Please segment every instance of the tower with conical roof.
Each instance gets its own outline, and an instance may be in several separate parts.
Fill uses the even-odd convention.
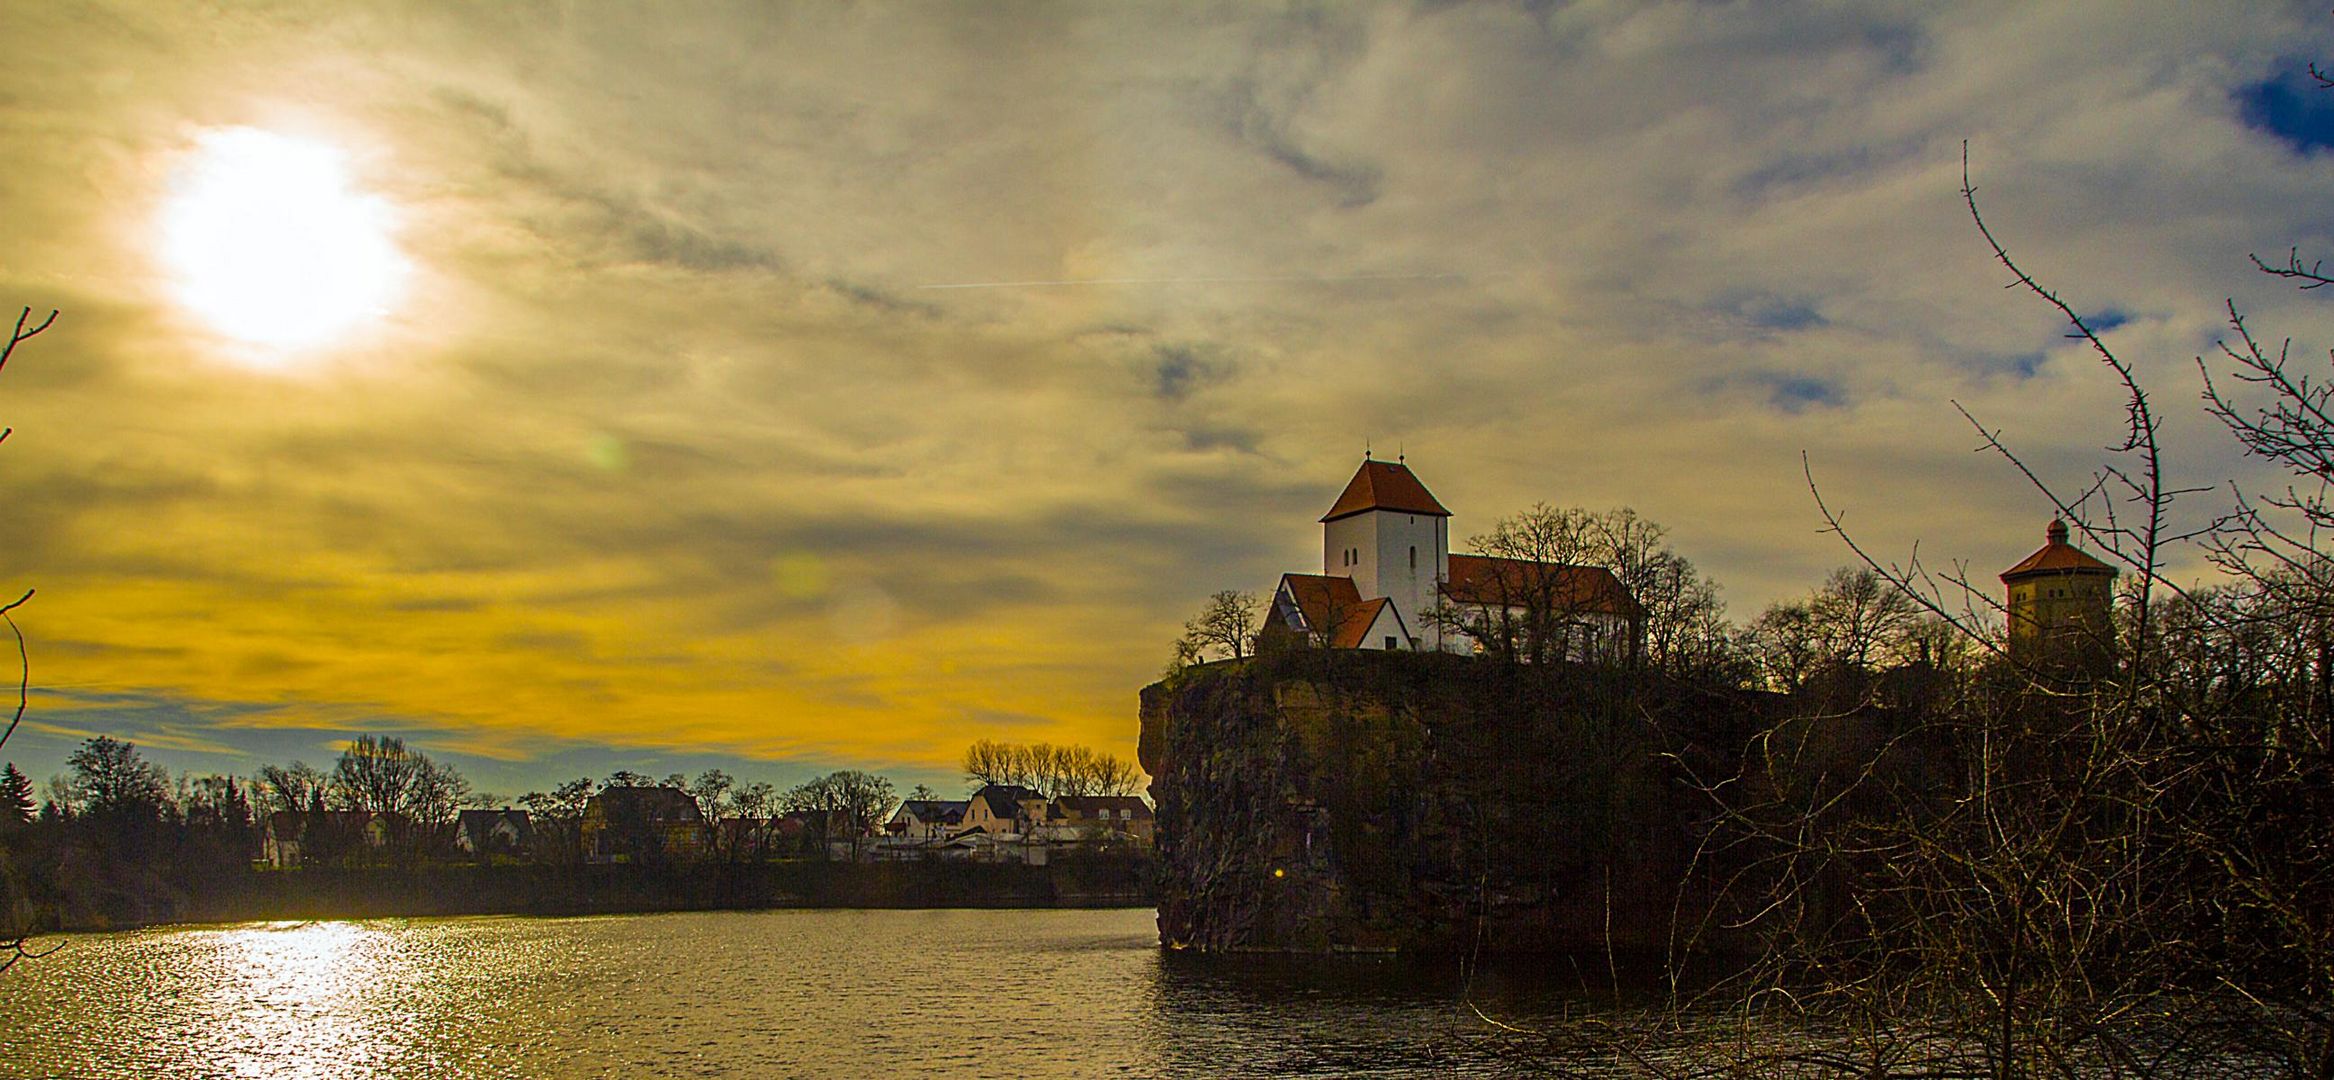
[[[1999,575],[2005,588],[2010,652],[2015,657],[2031,661],[2050,659],[2098,660],[2112,655],[2113,633],[2110,608],[2117,569],[2068,543],[2069,529],[2063,520],[2053,519],[2047,528],[2044,546]]]
[[[1324,543],[1324,576],[1352,578],[1361,598],[1389,597],[1414,639],[1408,648],[1441,649],[1441,630],[1426,616],[1439,602],[1439,586],[1449,578],[1448,521],[1451,515],[1403,463],[1366,459],[1322,520]]]

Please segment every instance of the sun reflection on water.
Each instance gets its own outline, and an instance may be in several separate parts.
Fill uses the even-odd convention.
[[[345,921],[258,925],[221,932],[217,943],[224,976],[215,985],[206,1014],[219,1018],[224,1028],[213,1046],[223,1057],[201,1064],[233,1076],[331,1078],[372,1074],[394,1040],[397,1021],[384,993],[394,948],[391,935],[379,927]]]

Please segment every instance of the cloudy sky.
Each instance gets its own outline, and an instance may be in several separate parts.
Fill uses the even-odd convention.
[[[652,774],[713,764],[783,783],[845,765],[943,785],[969,739],[1080,741],[1132,755],[1136,695],[1204,596],[1320,565],[1317,519],[1364,453],[1403,454],[1470,535],[1530,504],[1636,507],[1717,580],[1739,620],[1848,559],[1808,498],[1800,454],[1869,547],[1996,571],[2036,546],[2049,507],[1976,444],[1954,401],[2004,432],[2052,482],[2079,483],[2120,430],[2115,388],[2038,301],[2009,291],[1958,197],[1964,139],[1988,221],[2017,258],[2097,322],[2156,392],[2179,481],[2261,481],[2195,407],[2196,363],[2223,334],[2227,300],[2308,356],[2329,345],[2321,302],[2249,271],[2248,255],[2334,251],[2334,131],[2300,68],[2334,49],[2323,4],[1974,4],[686,5],[655,15],[612,4],[85,4],[0,6],[0,303],[64,313],[0,373],[0,584],[39,591],[20,614],[34,665],[31,716],[1,754],[44,777],[89,733],[132,738],[174,769],[247,772],[268,761],[327,762],[353,731],[401,734],[508,794],[625,765]],[[307,230],[322,252],[235,240],[310,212],[293,180],[316,170],[347,185]],[[354,275],[358,316],[328,286]]]

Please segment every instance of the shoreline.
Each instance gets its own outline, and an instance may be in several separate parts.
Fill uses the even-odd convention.
[[[101,911],[51,912],[30,931],[37,935],[252,922],[479,916],[562,917],[690,911],[814,909],[873,910],[1155,908],[1149,859],[1107,858],[1034,866],[948,862],[886,863],[779,862],[714,866],[605,864],[556,867],[525,864],[447,864],[412,867],[328,867],[252,871],[209,882],[135,917]]]

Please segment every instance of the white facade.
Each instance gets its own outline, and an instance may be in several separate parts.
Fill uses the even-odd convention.
[[[1363,632],[1358,648],[1386,650],[1421,649],[1420,639],[1405,623],[1394,604],[1389,603],[1380,610],[1368,629]]]
[[[1405,645],[1418,649],[1441,648],[1441,631],[1427,615],[1438,602],[1440,585],[1448,579],[1448,517],[1395,510],[1372,509],[1324,522],[1324,575],[1352,578],[1362,598],[1388,597],[1412,638]],[[1381,636],[1373,630],[1368,647],[1381,648]]]

